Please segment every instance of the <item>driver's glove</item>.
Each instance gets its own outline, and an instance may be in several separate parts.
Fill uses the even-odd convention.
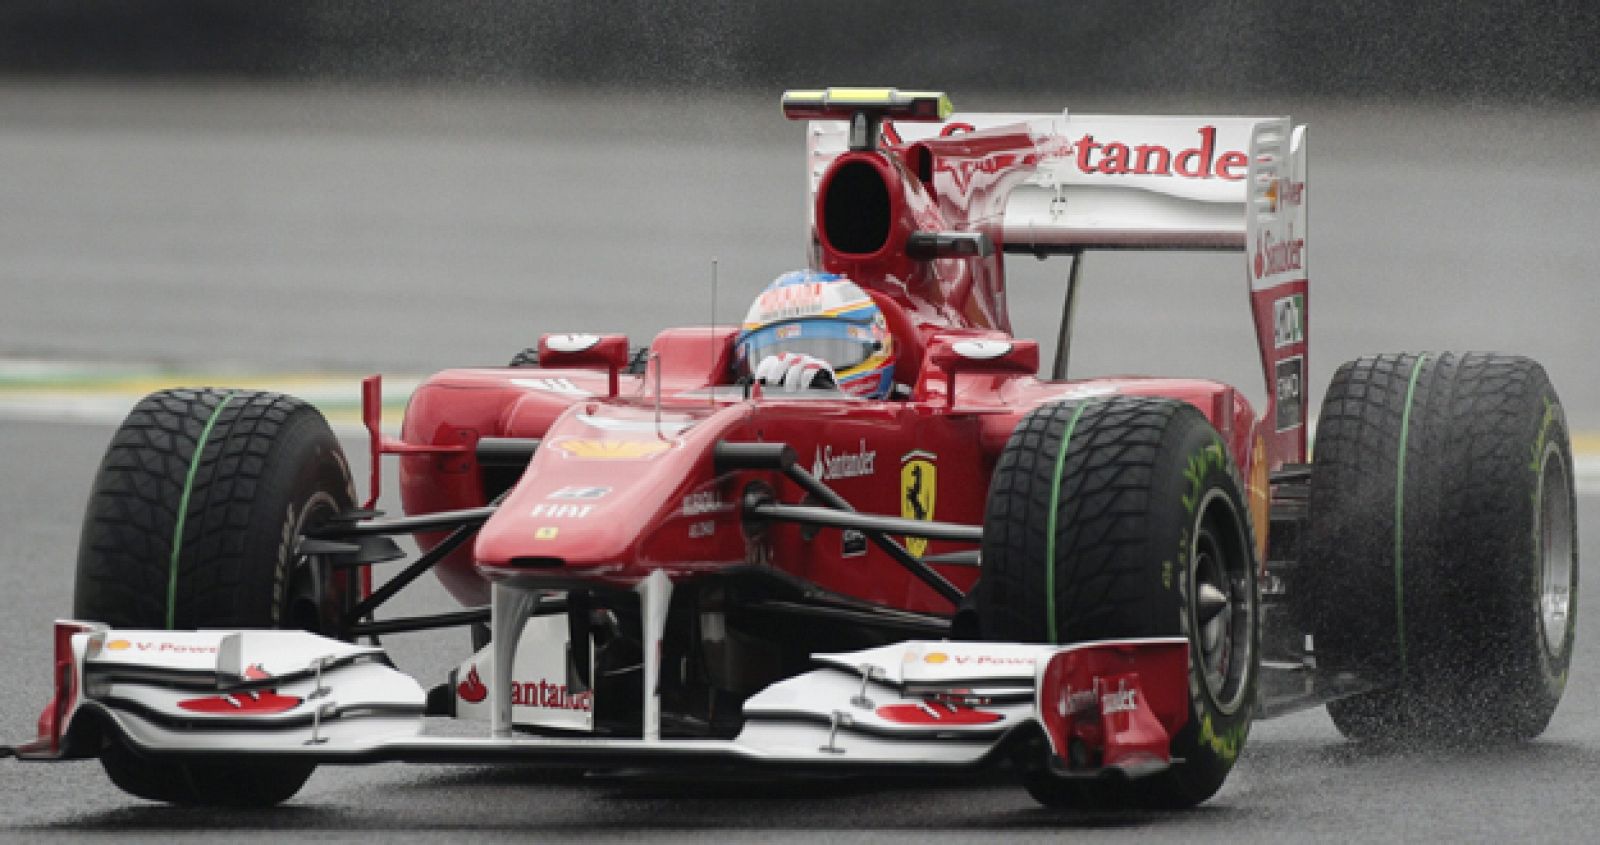
[[[798,353],[782,353],[765,357],[754,370],[755,382],[771,386],[781,386],[788,391],[798,391],[808,389],[838,389],[835,374],[828,362],[816,357]]]

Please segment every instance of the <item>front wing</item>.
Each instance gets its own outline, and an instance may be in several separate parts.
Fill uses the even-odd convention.
[[[40,718],[38,739],[7,750],[23,759],[47,760],[97,756],[107,740],[124,742],[138,753],[177,759],[213,756],[308,759],[326,763],[409,762],[513,762],[576,766],[770,765],[784,769],[835,771],[900,768],[925,772],[983,766],[1023,739],[1045,737],[1051,765],[1060,774],[1094,776],[1113,771],[1136,777],[1170,766],[1170,739],[1188,719],[1188,644],[1183,638],[1100,641],[1059,647],[1027,644],[911,641],[858,652],[814,655],[817,669],[775,684],[746,700],[744,727],[734,740],[664,738],[646,728],[646,738],[429,735],[422,687],[391,666],[383,650],[290,631],[117,631],[93,623],[61,622],[56,624],[55,695]]]

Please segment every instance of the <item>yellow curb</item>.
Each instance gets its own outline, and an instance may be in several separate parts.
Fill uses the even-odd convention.
[[[1580,432],[1571,436],[1572,448],[1575,455],[1600,456],[1600,433]]]

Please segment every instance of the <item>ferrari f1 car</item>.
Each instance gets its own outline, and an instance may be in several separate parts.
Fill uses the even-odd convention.
[[[156,392],[131,411],[104,456],[83,528],[73,620],[56,625],[52,696],[33,741],[9,750],[27,760],[98,757],[117,786],[137,796],[176,803],[265,806],[294,796],[316,765],[387,761],[521,762],[580,767],[758,767],[787,773],[960,772],[1005,765],[1046,805],[1185,807],[1211,798],[1236,762],[1254,719],[1323,704],[1348,737],[1474,741],[1539,735],[1559,702],[1571,657],[1578,570],[1570,441],[1556,393],[1537,362],[1501,354],[1379,354],[1339,366],[1321,408],[1314,462],[1308,453],[1308,285],[1306,131],[1286,119],[953,113],[944,95],[876,88],[788,92],[783,112],[808,122],[813,267],[847,276],[868,291],[900,345],[894,398],[865,400],[836,390],[782,391],[738,376],[734,327],[669,328],[640,351],[616,334],[549,334],[511,367],[447,370],[412,395],[398,438],[381,431],[379,380],[364,385],[372,493],[360,504],[341,447],[317,409],[280,394],[213,388]],[[1149,377],[1068,379],[1068,354],[1083,255],[1109,249],[1238,251],[1267,390],[1264,409],[1218,381]],[[1009,331],[1003,256],[1068,257],[1063,316],[1047,378],[1037,343]],[[431,691],[391,667],[376,637],[453,626],[469,629],[475,650]],[[412,619],[381,615],[387,599],[429,570],[464,607]],[[374,512],[384,457],[397,457],[403,516]],[[374,586],[373,570],[403,557],[396,535],[414,535],[421,554]],[[449,718],[481,722],[477,735],[432,729]]]

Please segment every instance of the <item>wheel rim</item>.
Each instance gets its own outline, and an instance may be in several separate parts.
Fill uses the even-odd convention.
[[[291,557],[285,612],[280,623],[283,628],[304,630],[326,635],[334,632],[326,631],[330,620],[323,617],[324,605],[331,597],[326,594],[327,585],[321,582],[322,566],[310,556],[296,553]],[[306,533],[307,528],[321,523],[339,512],[338,504],[330,494],[319,491],[306,502],[293,526],[293,534],[288,541],[294,542]]]
[[[1256,607],[1251,555],[1237,510],[1224,492],[1214,489],[1208,492],[1198,508],[1190,548],[1191,589],[1188,604],[1192,648],[1207,692],[1219,711],[1231,715],[1245,703],[1254,656],[1254,631]]]
[[[1571,488],[1565,460],[1556,443],[1552,441],[1546,444],[1540,467],[1539,496],[1535,534],[1539,541],[1540,566],[1539,571],[1540,619],[1547,653],[1559,658],[1564,652],[1570,619],[1574,567]]]

